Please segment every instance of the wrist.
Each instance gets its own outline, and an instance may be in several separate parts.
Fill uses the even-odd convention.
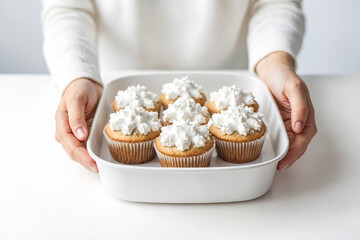
[[[89,78],[80,78],[73,80],[69,85],[69,86],[75,83],[75,84],[80,82],[85,83],[90,83],[96,86],[96,87],[100,87],[103,88],[102,84],[96,81]]]
[[[285,52],[274,52],[261,59],[255,67],[255,71],[258,76],[262,79],[266,74],[266,72],[270,71],[273,69],[277,69],[281,68],[284,71],[288,70],[289,71],[295,71],[295,62],[292,56],[289,54]]]
[[[97,91],[98,92],[100,91],[101,94],[103,88],[102,84],[89,78],[79,78],[74,80],[64,89],[63,95],[70,89],[75,88],[82,85],[82,86],[87,85],[89,86],[89,84],[94,87]]]

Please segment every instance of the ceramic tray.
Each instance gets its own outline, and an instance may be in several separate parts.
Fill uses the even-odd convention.
[[[87,145],[89,153],[96,162],[98,166],[100,178],[103,185],[110,194],[117,198],[130,201],[143,202],[172,203],[208,203],[242,201],[256,198],[267,192],[272,184],[278,161],[282,159],[288,150],[289,142],[279,111],[272,96],[263,82],[256,77],[248,73],[218,72],[172,72],[168,73],[162,73],[142,74],[123,77],[114,80],[107,84],[105,88],[97,110]],[[124,90],[129,86],[139,84],[144,85],[150,90],[160,95],[162,85],[171,81],[176,77],[187,76],[203,86],[204,93],[209,97],[209,93],[220,88],[225,85],[230,85],[234,84],[239,87],[252,90],[254,95],[260,106],[259,111],[264,114],[264,121],[268,127],[268,131],[261,155],[258,159],[250,163],[240,164],[233,164],[225,162],[218,157],[215,150],[209,168],[161,168],[157,157],[149,163],[138,165],[126,165],[118,163],[112,159],[103,135],[103,128],[109,119],[109,114],[113,111],[111,105],[118,90]]]

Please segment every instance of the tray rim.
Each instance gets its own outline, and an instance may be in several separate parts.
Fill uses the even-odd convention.
[[[103,159],[93,152],[91,146],[91,140],[94,134],[95,128],[91,128],[89,136],[86,145],[90,156],[94,159],[96,163],[100,162],[101,163],[112,167],[130,171],[161,172],[177,172],[181,173],[194,172],[202,173],[222,171],[236,171],[260,167],[268,165],[281,160],[285,156],[288,151],[289,147],[289,141],[287,137],[285,141],[286,145],[284,150],[280,154],[273,158],[263,162],[251,164],[234,166],[211,167],[191,168],[172,168],[154,167],[146,166],[128,165],[117,163],[113,163]],[[131,72],[128,74],[118,74],[121,76],[114,76],[110,78],[111,80],[107,82],[102,93],[106,92],[106,91],[110,84],[116,81],[126,78],[130,77],[145,76],[158,75],[181,74],[187,74],[198,75],[209,74],[226,75],[245,76],[251,78],[256,81],[263,85],[267,89],[266,91],[269,96],[271,102],[276,106],[276,102],[275,101],[272,95],[269,91],[265,83],[261,80],[255,75],[247,71],[235,71],[231,70],[227,71],[222,70],[196,71],[191,70],[187,71],[147,71]],[[96,111],[94,118],[93,123],[95,123],[99,117],[99,111]],[[103,93],[97,107],[101,106],[105,98]],[[278,108],[276,107],[276,114],[281,119],[282,119]],[[286,132],[286,130],[283,122],[282,121],[280,128]]]

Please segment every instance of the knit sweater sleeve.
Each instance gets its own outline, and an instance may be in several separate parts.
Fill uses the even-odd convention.
[[[94,6],[92,0],[43,0],[43,11],[42,16],[44,39],[44,53],[47,64],[53,79],[58,85],[62,93],[69,83],[78,78],[88,78],[102,84],[98,66],[95,12]]]
[[[256,65],[261,59],[274,52],[281,51],[290,54],[294,60],[301,46],[305,28],[304,17],[301,7],[301,0],[257,0],[252,3],[251,8],[251,18],[249,24],[249,30],[247,42],[249,57],[249,67],[250,71],[254,72]]]

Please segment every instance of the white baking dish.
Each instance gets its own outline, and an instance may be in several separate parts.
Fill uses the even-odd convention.
[[[143,202],[174,203],[208,203],[242,201],[256,198],[267,192],[272,184],[278,161],[282,159],[288,150],[289,142],[280,114],[273,98],[264,83],[254,76],[248,73],[220,72],[172,72],[166,73],[143,74],[123,77],[110,82],[105,88],[97,110],[87,145],[89,153],[98,165],[101,182],[110,194],[117,198],[130,201]],[[209,168],[161,168],[157,157],[149,163],[138,165],[126,165],[118,163],[112,159],[103,135],[103,128],[109,119],[109,114],[113,111],[111,105],[118,90],[125,89],[131,85],[141,84],[147,86],[149,90],[160,94],[162,85],[184,75],[188,75],[192,79],[203,86],[205,93],[208,97],[210,92],[216,90],[225,85],[234,84],[242,88],[251,89],[260,105],[259,111],[264,113],[264,120],[268,127],[268,131],[261,155],[258,159],[250,163],[242,164],[233,164],[225,162],[218,158],[215,151]]]

